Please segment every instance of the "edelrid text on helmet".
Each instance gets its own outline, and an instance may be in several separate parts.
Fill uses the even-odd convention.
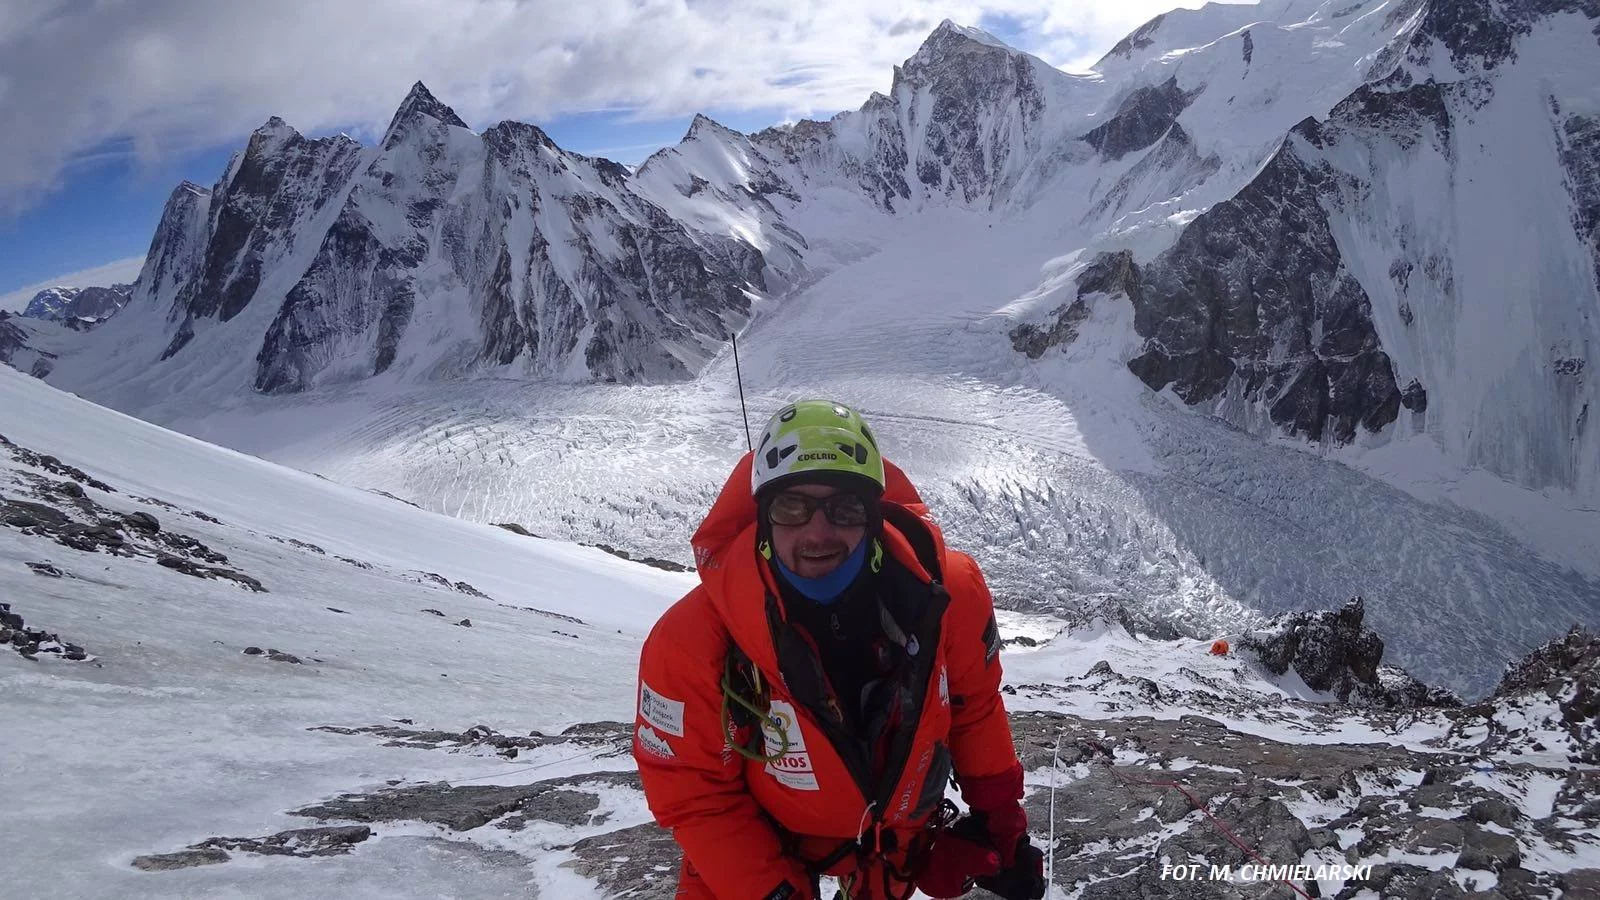
[[[803,480],[804,476],[822,473],[833,473],[858,477],[869,487],[881,492],[886,484],[882,458],[874,436],[858,412],[843,404],[821,399],[800,401],[780,409],[768,422],[757,445],[752,470],[752,494],[779,483]]]

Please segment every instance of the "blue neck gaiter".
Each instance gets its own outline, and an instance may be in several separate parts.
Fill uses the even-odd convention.
[[[779,559],[774,555],[773,559],[780,574],[786,581],[807,598],[821,605],[831,605],[855,579],[863,567],[868,545],[872,540],[865,537],[837,569],[819,578],[804,578],[794,573]]]

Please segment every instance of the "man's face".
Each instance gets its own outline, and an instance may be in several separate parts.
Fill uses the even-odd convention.
[[[799,525],[771,524],[772,545],[779,558],[790,571],[803,578],[817,578],[828,574],[840,566],[865,537],[865,525],[846,527],[838,526],[829,521],[823,509],[817,508],[806,523]],[[840,492],[828,485],[799,484],[785,488],[781,493],[800,494],[815,500],[824,500]]]

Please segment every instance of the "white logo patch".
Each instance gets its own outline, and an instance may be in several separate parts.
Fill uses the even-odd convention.
[[[795,711],[786,701],[772,700],[768,720],[763,722],[762,730],[764,751],[769,756],[784,748],[787,738],[787,748],[781,757],[767,764],[764,770],[782,784],[794,790],[815,791],[820,789]]]
[[[643,749],[652,755],[662,759],[675,759],[675,754],[668,742],[649,726],[641,725],[637,731],[638,742]]]
[[[683,717],[684,713],[684,702],[666,697],[655,692],[648,684],[641,682],[639,706],[640,717],[646,722],[662,732],[677,737],[684,737]]]
[[[949,706],[950,702],[947,668],[942,665],[939,672],[939,692],[942,705]]]

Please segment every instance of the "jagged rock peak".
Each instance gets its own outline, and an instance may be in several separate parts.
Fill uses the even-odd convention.
[[[1532,692],[1540,692],[1555,696],[1565,694],[1571,685],[1578,684],[1587,690],[1589,696],[1585,698],[1574,693],[1564,699],[1574,702],[1585,699],[1592,708],[1585,714],[1591,718],[1600,712],[1600,635],[1575,624],[1566,635],[1548,642],[1521,660],[1508,666],[1493,696],[1503,697]]]
[[[273,153],[290,143],[301,138],[299,132],[279,117],[274,115],[252,132],[246,148],[246,154]]]
[[[928,37],[913,56],[904,63],[903,71],[907,75],[938,65],[956,55],[966,53],[991,53],[998,51],[1010,55],[1023,53],[982,30],[959,25],[946,18]],[[902,67],[897,67],[898,74]]]
[[[270,117],[264,124],[256,129],[254,133],[268,136],[289,133],[298,133],[280,117],[275,115]]]
[[[701,113],[697,113],[683,139],[685,141],[693,139],[703,134],[745,137],[742,133],[721,124]]]
[[[450,107],[437,100],[422,82],[417,81],[397,110],[386,133],[392,134],[403,122],[422,116],[434,119],[444,124],[464,128],[469,127]]]
[[[503,153],[508,152],[515,148],[544,146],[557,153],[566,153],[548,135],[545,131],[536,125],[512,120],[504,120],[484,131],[482,137],[486,144],[492,148]]]
[[[954,38],[962,38],[993,47],[1009,50],[1014,50],[1010,46],[994,36],[980,29],[960,25],[946,17],[929,37],[928,42],[942,36],[947,39]]]

